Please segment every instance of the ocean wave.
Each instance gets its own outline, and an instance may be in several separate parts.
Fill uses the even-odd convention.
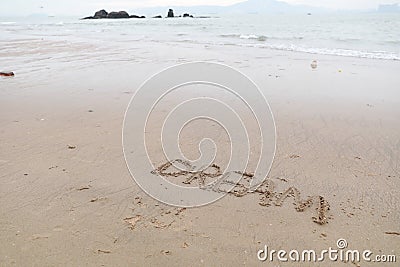
[[[358,38],[342,37],[336,37],[338,38],[333,38],[334,41],[341,42],[358,42],[363,41],[362,39]]]
[[[337,56],[352,57],[373,59],[388,60],[400,60],[400,53],[398,54],[382,50],[366,51],[353,50],[349,49],[329,48],[308,47],[290,44],[280,44],[258,43],[248,43],[226,42],[217,42],[211,41],[205,42],[201,40],[191,39],[185,39],[187,40],[174,41],[180,43],[189,43],[210,45],[229,46],[250,47],[264,49],[268,49],[285,51],[296,52],[325,55]]]
[[[293,45],[275,45],[270,44],[266,45],[256,45],[253,47],[266,48],[287,51],[300,52],[314,54],[338,56],[354,57],[361,58],[377,59],[392,60],[400,60],[400,54],[396,54],[391,52],[383,51],[362,51],[346,49],[324,48],[319,48],[305,47]],[[243,44],[246,46],[253,46],[251,45]]]
[[[262,35],[246,34],[220,34],[219,37],[226,38],[236,38],[252,40],[262,41],[266,41],[267,40],[267,36]]]
[[[380,42],[384,44],[396,45],[400,45],[400,40],[387,40],[385,41]]]
[[[269,36],[250,34],[220,34],[219,37],[235,39],[240,39],[264,41],[270,41],[263,43],[237,43],[239,42],[228,43],[224,42],[220,45],[234,45],[250,47],[267,48],[276,50],[280,50],[315,54],[328,55],[341,56],[365,58],[375,59],[396,60],[400,60],[400,54],[386,51],[361,51],[348,49],[332,48],[309,47],[291,44],[287,44],[291,41],[302,40],[303,36],[290,36],[286,37],[282,36]],[[347,42],[358,42],[363,41],[358,38],[346,38],[343,37],[334,39],[332,41]],[[390,43],[396,44],[397,40]],[[277,43],[287,43],[285,44],[275,44]]]
[[[0,22],[1,25],[10,25],[17,24],[17,22],[11,21],[3,21],[5,22]]]
[[[220,34],[219,36],[223,38],[240,38],[241,34]]]
[[[264,35],[248,34],[220,34],[219,37],[226,38],[231,38],[246,39],[250,40],[267,41],[267,39],[270,40],[301,40],[305,37],[301,36],[273,36],[267,35],[269,36]]]
[[[243,39],[255,40],[260,41],[266,41],[267,37],[263,35],[260,35],[260,36],[252,34],[248,35],[243,35],[243,34],[238,38]]]

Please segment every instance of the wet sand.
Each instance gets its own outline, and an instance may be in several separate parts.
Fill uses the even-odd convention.
[[[266,245],[275,250],[308,249],[321,250],[335,247],[339,238],[345,238],[350,249],[368,249],[377,254],[394,254],[400,257],[400,236],[391,233],[400,231],[399,173],[400,161],[400,121],[399,62],[336,57],[284,52],[250,48],[235,48],[207,47],[191,44],[174,47],[160,44],[156,47],[158,54],[151,54],[155,45],[142,47],[140,51],[129,51],[130,56],[141,55],[137,60],[127,61],[106,59],[100,64],[90,57],[84,62],[61,62],[55,59],[46,63],[48,69],[40,68],[31,72],[27,68],[13,69],[16,77],[0,79],[0,266],[51,266],[58,265],[81,266],[188,265],[192,266],[255,265],[309,266],[309,263],[258,262],[257,252]],[[320,225],[313,222],[314,207],[298,213],[294,208],[291,197],[281,206],[260,207],[258,194],[241,197],[228,196],[213,204],[197,209],[180,209],[159,203],[148,196],[134,183],[125,164],[121,140],[123,116],[133,92],[150,76],[166,67],[193,60],[212,60],[233,66],[252,78],[265,94],[273,111],[277,130],[277,152],[269,177],[281,192],[292,186],[297,187],[303,196],[322,195],[329,203],[328,224]],[[199,134],[194,127],[183,136],[183,144],[195,144]],[[331,262],[327,260],[314,266],[357,266],[352,263]],[[319,67],[312,71],[310,64],[316,58]],[[185,151],[195,154],[189,145]],[[152,153],[156,154],[159,148],[153,147]],[[397,266],[394,262],[381,266]],[[361,262],[361,267],[373,265]],[[223,161],[224,153],[217,160]]]

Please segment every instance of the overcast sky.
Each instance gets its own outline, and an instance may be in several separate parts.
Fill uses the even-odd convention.
[[[22,0],[0,0],[0,15],[4,16],[21,15],[25,15],[35,13],[42,13],[59,15],[66,14],[77,15],[90,14],[97,10],[104,8],[111,10],[132,10],[139,7],[178,5],[227,5],[243,1],[241,0],[107,0]],[[293,4],[304,4],[312,6],[318,6],[339,9],[371,9],[375,8],[380,4],[391,3],[395,3],[399,1],[393,0],[280,0]]]

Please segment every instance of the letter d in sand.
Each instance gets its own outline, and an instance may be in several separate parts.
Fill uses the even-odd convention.
[[[266,261],[268,257],[268,248],[266,244],[264,247],[264,249],[259,250],[257,253],[258,260],[262,261]]]

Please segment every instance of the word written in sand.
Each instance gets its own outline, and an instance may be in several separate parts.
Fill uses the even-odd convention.
[[[296,211],[301,212],[316,205],[316,215],[312,217],[313,222],[322,225],[328,223],[327,213],[330,208],[329,204],[323,196],[310,196],[305,199],[301,198],[299,189],[292,187],[288,187],[285,191],[281,192],[276,191],[274,182],[270,179],[266,179],[260,184],[251,186],[249,182],[254,178],[254,174],[240,171],[234,171],[222,174],[220,166],[213,164],[201,171],[196,171],[195,166],[191,166],[190,162],[179,159],[166,162],[155,169],[150,173],[164,177],[183,177],[185,180],[181,183],[188,184],[193,184],[196,180],[200,189],[205,190],[211,190],[215,192],[229,194],[239,198],[249,194],[260,194],[259,205],[264,207],[273,205],[278,206],[282,206],[284,201],[289,197],[293,198]],[[229,178],[235,175],[240,175],[240,179],[233,180]],[[211,178],[215,180],[207,184],[206,181]],[[176,165],[183,166],[179,170]]]

